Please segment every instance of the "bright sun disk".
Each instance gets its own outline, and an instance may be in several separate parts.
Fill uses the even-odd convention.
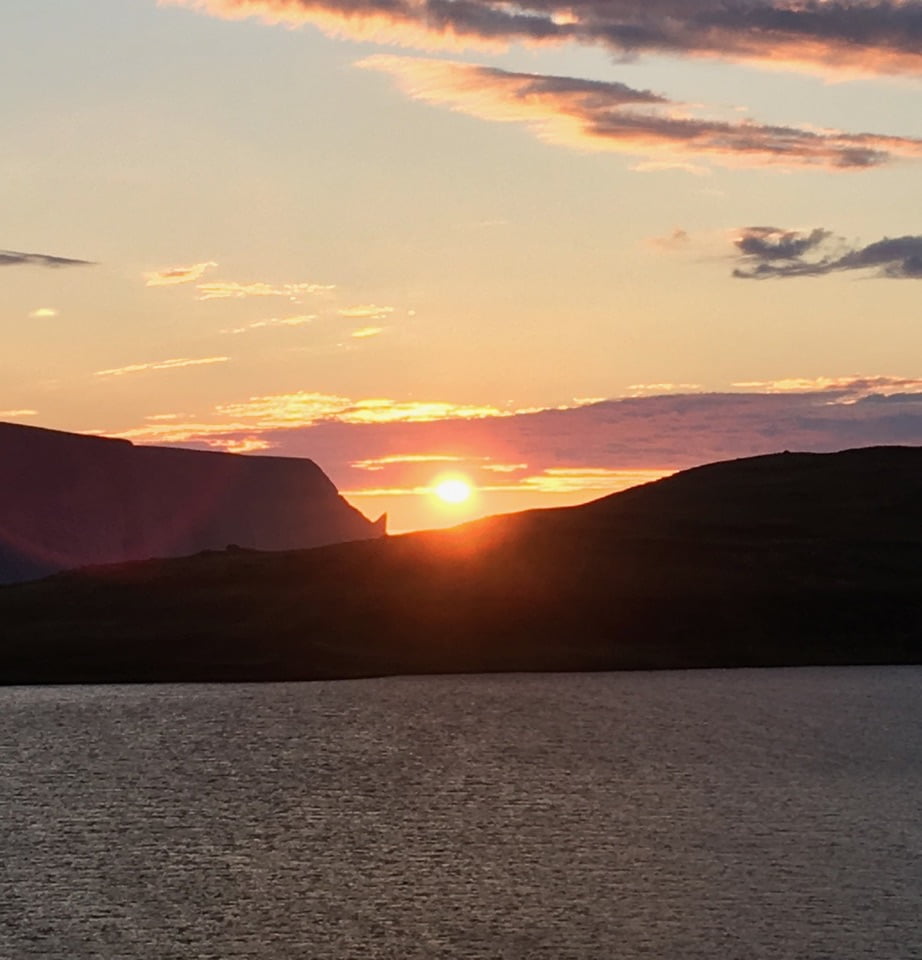
[[[435,492],[438,497],[444,501],[450,503],[460,503],[467,500],[470,496],[472,491],[471,485],[464,480],[457,478],[450,478],[439,482],[435,487]]]

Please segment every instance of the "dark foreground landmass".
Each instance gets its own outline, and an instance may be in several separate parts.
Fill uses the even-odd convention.
[[[581,506],[495,517],[456,528],[284,553],[212,552],[181,559],[87,569],[0,589],[0,680],[8,683],[53,682],[315,679],[425,672],[630,669],[813,664],[922,663],[922,448],[888,447],[823,454],[781,454],[709,465]]]

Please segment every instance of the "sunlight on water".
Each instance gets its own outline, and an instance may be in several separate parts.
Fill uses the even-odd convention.
[[[917,817],[922,786],[922,670],[909,667],[641,674],[434,677],[287,685],[0,689],[0,807],[4,868],[0,876],[0,956],[25,960],[244,958],[330,960],[392,958],[599,960],[603,958],[816,958],[892,960],[922,956],[922,828]]]

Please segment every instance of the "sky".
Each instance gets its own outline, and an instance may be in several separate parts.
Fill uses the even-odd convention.
[[[162,444],[314,459],[354,505],[372,518],[387,510],[391,531],[448,525],[484,514],[582,502],[698,463],[787,449],[826,451],[876,443],[922,444],[922,0],[524,0],[95,0],[91,3],[4,0],[0,53],[4,146],[0,154],[0,420]],[[466,479],[474,495],[453,505],[432,493],[447,476]]]

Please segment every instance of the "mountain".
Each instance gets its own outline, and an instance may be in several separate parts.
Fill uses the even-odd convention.
[[[28,579],[71,567],[189,554],[230,545],[268,550],[290,549],[374,537],[384,532],[345,502],[322,471],[310,460],[228,454],[131,445],[128,441],[73,434],[0,422],[0,583]]]
[[[922,662],[922,448],[889,447],[824,454],[779,454],[704,466],[581,506],[493,517],[455,528],[284,553],[225,552],[61,574],[44,581],[0,589],[0,678],[6,682],[156,680],[309,679],[448,671],[633,669],[850,663]]]

